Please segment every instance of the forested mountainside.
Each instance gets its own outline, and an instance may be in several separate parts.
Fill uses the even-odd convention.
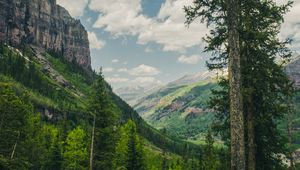
[[[201,78],[194,78],[204,74],[202,73],[197,73],[194,75],[185,76],[165,86],[138,100],[134,106],[133,106],[137,111],[149,124],[158,129],[165,129],[168,134],[178,137],[181,139],[191,141],[195,143],[203,143],[208,129],[212,127],[215,118],[214,114],[214,110],[210,109],[209,101],[212,96],[211,89],[218,89],[217,82],[217,78],[215,73],[206,74],[211,76],[208,77],[204,76]],[[293,118],[293,142],[296,148],[300,148],[300,130],[299,132],[300,105],[299,92],[295,96],[294,102],[296,103],[295,113]],[[285,68],[287,74],[294,83],[295,88],[299,90],[300,72],[300,57],[295,57]],[[279,126],[287,134],[287,122],[281,122]],[[214,74],[214,76],[210,75]]]
[[[162,129],[166,128],[166,131],[172,135],[180,138],[185,140],[192,139],[197,139],[198,137],[202,137],[208,127],[212,122],[214,115],[212,110],[208,106],[208,101],[211,95],[211,89],[216,87],[216,80],[211,79],[202,81],[188,85],[171,86],[167,86],[139,100],[139,101],[134,107],[137,111],[145,120],[158,129]]]
[[[14,169],[22,166],[22,169],[30,169],[34,168],[43,169],[52,168],[56,169],[65,168],[64,161],[73,161],[72,156],[76,149],[84,149],[79,154],[81,162],[74,166],[88,167],[89,154],[92,131],[93,119],[93,115],[90,110],[90,97],[92,93],[92,82],[100,77],[92,72],[88,72],[75,62],[71,63],[61,56],[49,51],[41,53],[42,49],[36,47],[20,49],[20,50],[10,46],[2,44],[0,52],[1,106],[1,136],[6,137],[1,139],[1,167],[5,169]],[[118,128],[123,129],[119,135],[127,135],[131,133],[131,128],[136,128],[137,134],[136,134],[141,141],[143,148],[145,163],[143,166],[148,166],[156,169],[163,165],[163,160],[174,166],[183,166],[183,155],[191,158],[194,156],[201,154],[201,148],[195,145],[171,138],[150,126],[127,104],[116,95],[112,91],[108,84],[103,81],[107,90],[108,96],[116,107],[108,105],[110,110],[121,116],[113,124]],[[72,148],[72,142],[75,142],[83,148]],[[33,147],[37,147],[37,150],[27,150]],[[125,145],[119,145],[120,149],[124,149]],[[17,141],[17,148],[13,147]],[[121,140],[126,143],[126,138]],[[128,120],[134,120],[128,124]],[[115,143],[112,140],[107,142]]]
[[[184,10],[186,19],[185,24],[190,25],[200,16],[201,21],[213,26],[204,39],[207,44],[203,50],[213,55],[206,64],[210,70],[228,70],[229,76],[214,77],[213,72],[186,76],[163,87],[138,101],[135,107],[136,111],[112,91],[111,86],[106,82],[101,68],[99,72],[92,71],[88,33],[79,20],[72,18],[67,10],[57,5],[56,0],[0,0],[0,86],[0,170],[34,170],[38,169],[53,170],[67,169],[122,170],[223,170],[232,169],[245,170],[266,169],[275,170],[300,169],[300,119],[299,58],[295,58],[285,67],[292,53],[287,46],[289,40],[282,42],[278,37],[280,26],[284,20],[283,16],[293,4],[279,5],[274,1],[243,1],[229,0],[228,6],[221,1],[211,1],[199,0],[191,2],[190,7],[179,4]],[[139,75],[155,75],[161,73],[157,69],[142,64],[137,68],[120,70],[135,75],[132,71],[140,71],[140,67],[145,68],[147,72]],[[157,20],[139,14],[141,9],[134,12],[129,11],[130,15],[142,20],[147,19],[144,24],[159,24]],[[193,61],[187,61],[187,56],[180,56],[177,61],[193,64],[201,56],[192,56]],[[102,43],[95,35],[98,48]],[[95,1],[86,1],[90,8]],[[166,17],[166,25],[173,18]],[[117,58],[110,63],[120,62]],[[183,17],[179,17],[183,25]],[[122,2],[122,8],[127,1]],[[169,50],[170,46],[162,49]],[[142,6],[137,3],[138,9]],[[98,9],[100,16],[102,11]]]
[[[177,168],[188,166],[187,162],[192,161],[191,166],[198,166],[198,159],[201,154],[201,148],[193,144],[172,138],[148,125],[128,104],[112,92],[111,88],[104,80],[101,74],[99,75],[91,70],[89,45],[86,31],[79,21],[72,18],[65,9],[57,5],[55,0],[30,1],[20,0],[0,0],[1,7],[6,7],[0,13],[0,105],[1,120],[0,129],[1,136],[0,145],[0,169],[86,169],[92,165],[95,169],[112,168],[118,168],[122,166],[146,167],[146,169],[159,169],[163,166]],[[133,164],[129,164],[128,157],[134,160]],[[91,151],[95,160],[89,160]],[[107,136],[98,136],[106,131]],[[98,112],[98,118],[95,110],[106,109]],[[101,117],[101,112],[109,114]],[[119,155],[115,155],[115,148]],[[191,159],[197,156],[197,160]],[[92,97],[95,93],[99,95]],[[129,144],[134,141],[134,145]]]

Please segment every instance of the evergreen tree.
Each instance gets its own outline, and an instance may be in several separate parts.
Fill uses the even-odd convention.
[[[209,130],[208,134],[207,132],[205,143],[206,141],[206,146],[204,148],[204,155],[205,153],[203,160],[202,165],[203,163],[203,169],[208,170],[217,170],[219,168],[220,162],[218,160],[218,156],[214,148],[214,140],[210,130]]]
[[[116,141],[117,137],[116,132],[117,125],[119,120],[119,111],[113,103],[108,92],[108,86],[104,80],[101,73],[96,80],[92,87],[91,96],[89,107],[90,112],[95,115],[95,136],[93,158],[93,168],[96,169],[108,170],[112,169],[113,164],[112,163],[113,157],[114,159]]]
[[[32,109],[31,106],[24,102],[19,97],[15,95],[15,93],[10,85],[6,84],[0,83],[0,169],[9,169],[24,168],[27,166],[22,153],[22,141],[24,141],[26,136],[25,137],[26,117],[31,113]]]
[[[213,23],[217,25],[217,31],[221,27],[227,31],[226,41],[228,64],[229,79],[230,111],[230,119],[231,141],[231,165],[232,169],[245,170],[245,152],[244,129],[244,121],[243,106],[241,90],[241,63],[239,26],[240,24],[240,0],[216,1],[213,0],[208,2],[205,0],[198,0],[194,2],[195,7],[185,7],[186,14],[187,18],[187,23],[190,24],[194,19],[198,17],[202,17],[202,20],[207,20],[207,24]],[[208,40],[209,46],[213,46],[215,42]],[[213,29],[212,34],[217,33]],[[222,41],[220,44],[225,45]]]
[[[81,127],[77,127],[77,128],[69,132],[68,136],[67,136],[65,149],[63,154],[64,162],[64,169],[69,170],[67,169],[74,170],[82,170],[86,169],[87,165],[88,155],[86,141],[86,135],[84,131]]]
[[[116,150],[116,157],[114,163],[115,169],[137,170],[143,170],[145,166],[144,163],[144,153],[141,141],[140,140],[136,130],[136,126],[134,122],[130,120],[121,128],[120,133],[120,139],[117,145]]]
[[[253,1],[241,0],[239,4],[240,10],[240,22],[238,28],[240,36],[241,74],[242,79],[243,111],[247,119],[245,122],[247,128],[245,131],[247,142],[248,169],[280,169],[282,166],[277,154],[285,153],[285,141],[278,129],[276,124],[279,119],[282,119],[283,115],[288,112],[289,108],[285,103],[292,93],[292,89],[286,75],[284,74],[282,65],[278,65],[275,60],[277,56],[285,59],[290,56],[289,50],[285,47],[288,41],[282,42],[278,40],[277,36],[279,32],[280,25],[283,20],[283,16],[288,10],[291,4],[289,1],[286,5],[277,6],[275,2],[271,0],[261,1]],[[195,7],[186,8],[188,16],[188,24],[198,17],[203,17],[209,23],[214,23],[215,26],[210,35],[206,39],[208,45],[204,51],[215,53],[208,66],[212,69],[225,67],[228,63],[228,41],[229,31],[226,22],[228,15],[226,11],[227,4],[223,1],[211,1],[207,3],[201,0],[194,3]],[[219,82],[223,90],[213,92],[217,97],[212,100],[213,107],[220,113],[218,117],[220,121],[221,129],[226,130],[221,133],[228,139],[229,133],[230,121],[229,113],[231,101],[231,97],[228,91],[230,87],[228,80],[223,80]]]

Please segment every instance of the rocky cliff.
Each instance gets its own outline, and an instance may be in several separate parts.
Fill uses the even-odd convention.
[[[34,45],[55,51],[61,53],[70,61],[75,60],[78,64],[87,69],[90,69],[91,62],[88,37],[87,32],[79,20],[73,19],[68,12],[62,7],[57,5],[55,0],[0,0],[0,41],[9,43],[16,46],[23,44],[27,44]]]
[[[290,63],[286,66],[286,72],[290,79],[293,81],[296,88],[300,89],[300,56],[297,57]]]

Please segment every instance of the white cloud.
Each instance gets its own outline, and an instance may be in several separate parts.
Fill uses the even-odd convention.
[[[154,67],[142,64],[128,71],[129,74],[135,76],[151,76],[156,75],[160,73],[160,70]]]
[[[193,0],[168,0],[162,5],[158,15],[153,18],[148,18],[142,14],[141,0],[116,0],[108,2],[105,0],[91,0],[89,7],[93,10],[97,11],[101,13],[94,25],[95,28],[102,28],[116,36],[127,35],[138,35],[138,44],[147,44],[151,42],[155,42],[162,45],[164,51],[180,51],[182,52],[191,47],[202,44],[202,38],[207,32],[206,24],[196,23],[192,23],[188,29],[184,24],[185,20],[185,14],[183,10],[184,5],[188,5],[192,3]]]
[[[75,0],[77,1],[71,0],[57,0],[57,3],[68,10],[71,16],[76,17],[82,16],[86,7],[87,7],[88,1],[89,0]]]
[[[201,58],[200,56],[196,55],[188,56],[182,55],[178,58],[178,62],[180,63],[189,64],[197,64]]]
[[[126,68],[121,68],[117,70],[117,72],[122,73],[128,73],[128,69]]]
[[[89,8],[100,13],[98,18],[94,25],[95,28],[101,28],[117,37],[125,35],[138,35],[137,44],[148,45],[151,41],[161,45],[164,51],[171,51],[184,52],[188,49],[195,46],[201,46],[205,43],[201,40],[208,32],[206,25],[197,20],[187,28],[184,24],[185,20],[185,14],[183,10],[183,6],[192,4],[193,0],[166,0],[162,5],[157,16],[150,18],[142,14],[141,0],[115,0],[111,1],[103,0],[91,0]],[[285,18],[285,23],[283,24],[281,34],[278,36],[282,38],[291,37],[295,39],[294,45],[295,47],[297,43],[300,47],[300,40],[298,39],[300,26],[298,17],[300,16],[300,1],[296,0],[294,6]],[[275,0],[279,5],[286,3],[286,0]],[[145,49],[146,52],[150,50]]]
[[[138,66],[130,69],[126,68],[120,68],[116,71],[119,73],[127,73],[132,76],[151,76],[158,75],[160,72],[161,71],[157,68],[143,64],[142,64]]]
[[[146,47],[144,51],[147,53],[150,53],[154,51],[150,48],[150,47]]]
[[[105,73],[113,72],[115,69],[111,67],[106,67],[105,69],[104,67],[102,71]]]
[[[150,87],[156,85],[161,85],[162,83],[161,81],[153,77],[138,77],[136,78],[131,82],[135,85],[144,86],[148,86]]]
[[[146,44],[150,42],[155,42],[159,44],[163,45],[163,51],[180,51],[182,52],[191,47],[199,45],[203,43],[202,39],[208,31],[205,24],[198,22],[193,23],[187,28],[184,23],[186,19],[185,18],[185,14],[183,10],[183,7],[192,3],[192,0],[167,0],[162,6],[156,19],[149,28],[144,29],[139,35],[138,39],[138,43],[142,44]]]
[[[90,48],[93,49],[100,49],[105,45],[105,41],[99,40],[101,39],[98,39],[97,35],[93,32],[88,32],[88,37],[90,45]]]
[[[299,18],[300,14],[300,1],[294,1],[293,7],[290,10],[284,17],[285,20],[281,28],[281,32],[280,32],[279,36],[281,39],[292,38],[293,40],[292,44],[292,48],[300,48],[300,32],[299,34],[300,26],[300,22]],[[285,4],[288,2],[285,0],[276,0],[276,2],[280,5]]]
[[[112,63],[118,63],[120,61],[118,59],[114,59],[113,58]]]
[[[106,80],[106,81],[112,84],[121,83],[125,83],[129,81],[129,79],[120,77],[108,77],[104,79]]]
[[[155,78],[150,76],[129,78],[123,77],[119,77],[119,75],[113,75],[115,76],[105,78],[105,80],[115,88],[117,87],[121,87],[132,86],[132,87],[137,86],[147,88],[152,88],[157,86],[162,85],[162,82],[159,80]]]
[[[94,25],[95,28],[103,28],[107,31],[112,33],[116,36],[126,34],[134,35],[141,31],[144,28],[151,23],[151,20],[140,14],[142,11],[141,0],[115,0],[111,1],[103,0],[91,0],[89,8],[96,11],[101,12],[97,20]]]

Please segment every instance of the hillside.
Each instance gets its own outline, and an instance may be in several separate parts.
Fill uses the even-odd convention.
[[[138,100],[134,107],[137,111],[149,124],[158,129],[166,129],[169,134],[184,140],[189,140],[198,143],[204,140],[203,137],[209,127],[213,121],[214,117],[214,114],[212,110],[208,109],[208,101],[211,96],[211,89],[218,88],[214,79],[217,73],[206,73],[201,72],[195,74],[187,75],[177,80],[176,80],[146,96]],[[299,79],[300,57],[295,57],[286,67],[286,72],[295,85],[296,89],[299,89],[299,85],[300,77]],[[294,144],[299,145],[299,121],[300,113],[299,90],[295,95],[295,112],[293,115],[293,122],[294,128],[293,138]],[[286,131],[287,124],[286,120],[279,125],[282,130]]]
[[[60,135],[64,135],[64,131],[68,132],[77,126],[81,126],[85,128],[87,133],[91,133],[91,124],[92,116],[88,110],[88,104],[91,84],[97,76],[94,72],[88,72],[76,63],[70,63],[61,56],[50,51],[47,52],[40,48],[33,46],[20,50],[8,45],[0,45],[0,82],[12,86],[16,94],[21,96],[26,95],[27,101],[33,104],[35,112],[39,112],[41,116],[42,121],[52,126],[53,125],[62,130]],[[145,149],[150,153],[154,152],[156,156],[148,157],[149,161],[154,161],[159,162],[163,160],[162,154],[163,150],[168,150],[169,159],[180,159],[180,155],[187,152],[186,147],[188,144],[190,150],[196,151],[197,154],[201,153],[200,147],[193,144],[189,144],[180,140],[169,137],[148,125],[130,106],[119,97],[113,93],[111,88],[106,84],[109,90],[109,94],[120,112],[121,117],[120,121],[121,125],[126,123],[130,119],[136,123],[138,133],[145,141]],[[160,164],[155,165],[160,167]]]
[[[167,132],[172,135],[180,138],[186,140],[190,139],[195,140],[204,136],[200,134],[205,133],[207,129],[212,122],[213,116],[213,111],[208,108],[207,104],[212,88],[216,88],[216,82],[213,80],[204,80],[199,82],[188,85],[176,86],[171,85],[163,88],[140,100],[134,107],[141,116],[149,123],[158,129],[166,128]]]
[[[49,138],[54,141],[53,145],[58,145],[61,153],[63,152],[64,144],[67,140],[67,135],[77,129],[82,127],[87,137],[84,143],[89,149],[91,140],[93,115],[89,109],[89,104],[93,82],[100,76],[91,70],[91,60],[87,32],[79,20],[73,19],[65,9],[57,5],[55,0],[29,1],[10,1],[0,0],[1,6],[7,9],[0,12],[0,84],[1,90],[12,89],[14,94],[23,101],[32,107],[32,112],[29,119],[37,113],[38,124],[43,127],[37,129],[49,128],[52,129],[49,133],[55,133],[59,139],[52,137]],[[147,163],[147,166],[160,167],[162,159],[175,160],[181,161],[181,155],[189,155],[192,150],[197,154],[201,154],[201,149],[199,146],[169,137],[149,125],[125,102],[113,92],[109,84],[105,83],[109,96],[117,107],[115,112],[120,114],[120,119],[115,122],[120,127],[127,123],[129,120],[133,120],[136,125],[138,135],[144,142],[145,148],[145,152],[153,154],[156,156],[147,156],[147,161],[155,161],[157,164]],[[11,166],[15,164],[7,162],[6,155],[1,152],[0,163],[0,168]],[[48,148],[47,144],[41,144],[41,149]],[[61,166],[56,160],[48,160],[55,162],[56,166]],[[40,136],[47,135],[48,132],[41,132]],[[42,166],[35,164],[25,166]],[[36,163],[40,163],[40,159],[36,159]],[[1,112],[2,122],[4,117]],[[1,140],[1,144],[7,141]],[[34,140],[43,140],[41,139],[31,139]],[[168,158],[165,157],[167,152]],[[30,144],[34,144],[33,140]]]

